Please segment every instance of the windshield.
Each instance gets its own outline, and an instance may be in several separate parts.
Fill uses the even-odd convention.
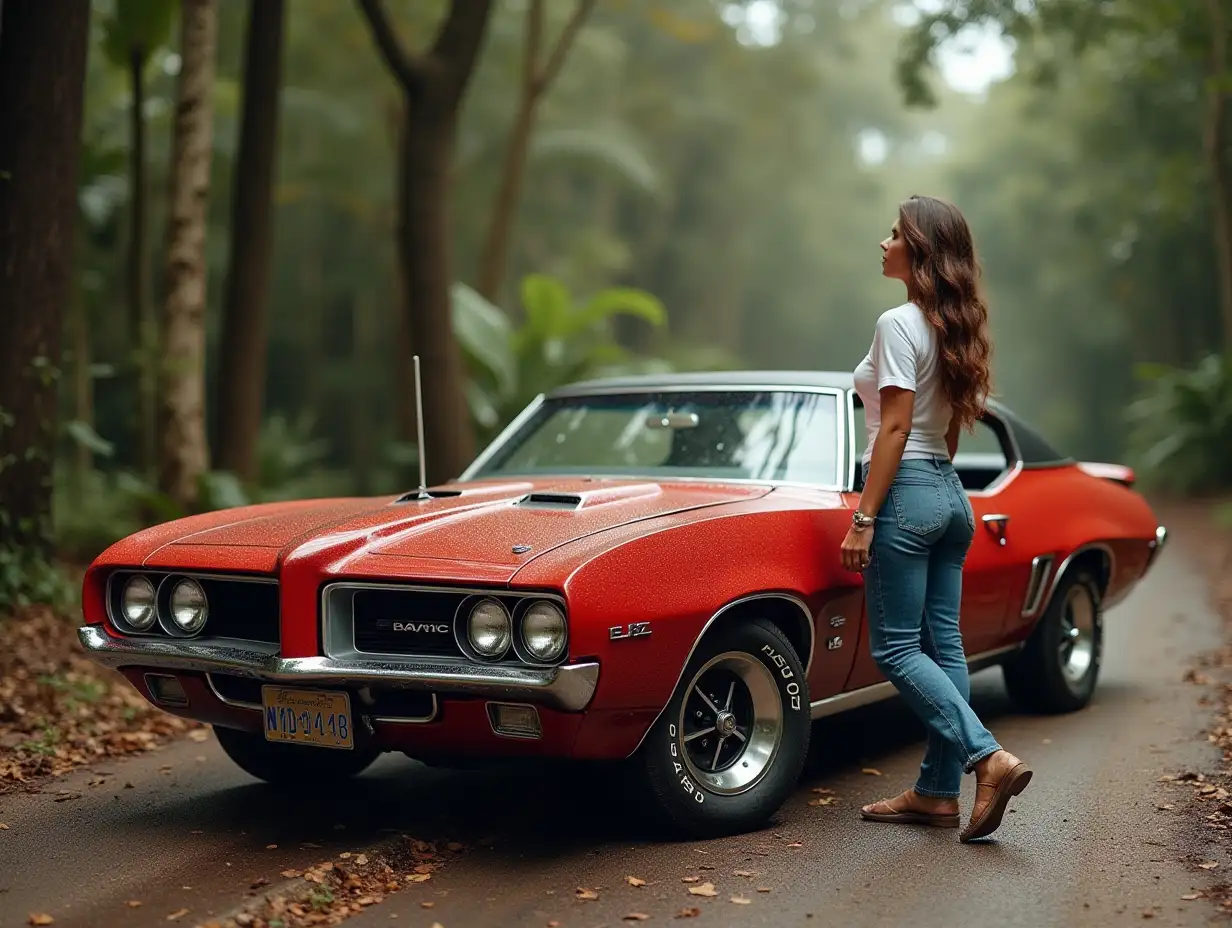
[[[472,476],[612,475],[789,481],[834,486],[838,481],[838,397],[831,393],[776,391],[667,391],[651,393],[611,394],[548,399]]]

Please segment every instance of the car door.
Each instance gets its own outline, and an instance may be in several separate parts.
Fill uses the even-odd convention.
[[[960,620],[965,652],[970,658],[998,647],[1004,636],[1008,603],[1019,600],[1017,558],[1009,549],[1008,539],[1014,513],[1003,512],[1001,491],[1014,474],[1017,460],[1004,425],[992,416],[977,424],[975,435],[961,434],[956,464],[975,517],[975,534],[965,562]],[[883,677],[873,661],[864,635],[846,690],[878,683]],[[852,397],[854,459],[857,469],[867,443],[863,408],[857,395]],[[852,507],[858,503],[858,491],[850,497]],[[1001,543],[1002,531],[1007,539],[1006,545]]]

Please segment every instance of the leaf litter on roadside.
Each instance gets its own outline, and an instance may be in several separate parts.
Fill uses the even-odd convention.
[[[199,723],[174,716],[153,707],[118,672],[101,667],[87,657],[77,637],[77,618],[59,615],[46,606],[30,606],[0,622],[0,794],[92,764],[152,750],[189,732],[207,730]]]
[[[232,915],[203,923],[201,928],[303,928],[338,925],[351,916],[383,902],[388,896],[429,880],[446,858],[436,844],[402,836],[401,840],[378,852],[347,853],[303,869],[289,869],[281,872],[289,882],[273,887]]]

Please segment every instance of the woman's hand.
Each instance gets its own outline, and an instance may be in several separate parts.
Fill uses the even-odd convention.
[[[858,530],[854,525],[850,528],[841,546],[841,558],[844,569],[857,573],[861,572],[868,566],[871,555],[870,551],[875,527],[871,526]]]

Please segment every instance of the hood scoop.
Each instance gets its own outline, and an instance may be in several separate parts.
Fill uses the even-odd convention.
[[[515,505],[522,508],[560,510],[568,510],[573,511],[637,499],[658,496],[663,492],[659,484],[638,484],[611,486],[577,492],[568,492],[534,491],[519,498]]]

